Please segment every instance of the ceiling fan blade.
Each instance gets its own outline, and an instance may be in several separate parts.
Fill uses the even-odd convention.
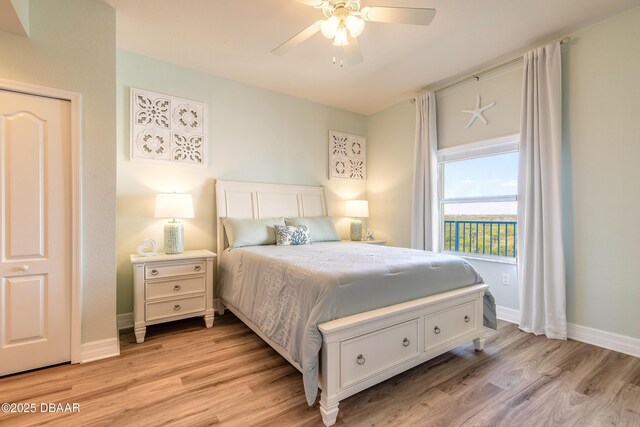
[[[322,0],[296,0],[300,3],[316,8],[321,8],[323,5],[324,1]]]
[[[373,7],[364,7],[361,12],[361,17],[366,21],[374,22],[393,23],[420,25],[429,25],[432,21],[436,13],[436,9],[426,8],[413,8],[391,7],[375,6]]]
[[[360,64],[363,60],[361,52],[357,38],[351,38],[349,44],[343,47],[344,59],[344,64],[351,66]]]
[[[271,51],[272,54],[277,55],[283,55],[293,48],[297,46],[315,34],[320,31],[320,24],[324,21],[319,20],[314,23],[288,40],[283,43]]]

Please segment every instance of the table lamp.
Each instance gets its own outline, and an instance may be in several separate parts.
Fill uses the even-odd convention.
[[[346,216],[352,217],[350,228],[350,239],[353,241],[362,241],[362,222],[359,218],[366,218],[369,216],[368,205],[368,201],[364,200],[347,200],[345,207],[345,212]]]
[[[183,224],[175,219],[194,218],[194,214],[193,203],[191,194],[177,193],[161,193],[156,195],[155,213],[154,218],[170,218],[171,220],[164,227],[164,246],[166,254],[179,254],[183,252],[184,248],[184,228]]]

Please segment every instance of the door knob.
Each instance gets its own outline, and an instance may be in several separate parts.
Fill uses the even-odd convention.
[[[31,268],[27,265],[22,265],[20,268],[20,270],[24,272],[29,271],[29,268]]]

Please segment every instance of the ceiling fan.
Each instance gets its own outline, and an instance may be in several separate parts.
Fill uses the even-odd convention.
[[[363,32],[366,22],[375,22],[420,25],[430,25],[437,10],[429,8],[414,8],[375,6],[368,6],[362,7],[360,0],[296,0],[299,2],[315,8],[321,9],[326,19],[320,19],[271,51],[275,55],[282,55],[303,42],[318,32],[320,32],[326,37],[333,40],[334,52],[333,62],[341,66],[345,63],[349,65],[354,65],[362,62],[362,58],[358,44],[357,37]]]

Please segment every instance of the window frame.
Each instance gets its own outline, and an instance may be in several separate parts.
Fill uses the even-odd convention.
[[[517,202],[517,195],[490,196],[454,198],[444,199],[444,163],[466,160],[516,152],[519,152],[520,138],[519,133],[507,136],[440,149],[436,151],[437,163],[437,184],[439,237],[440,253],[456,255],[468,259],[479,259],[485,261],[512,264],[516,264],[517,256],[512,257],[445,250],[445,232],[444,209],[446,204],[506,202]]]

